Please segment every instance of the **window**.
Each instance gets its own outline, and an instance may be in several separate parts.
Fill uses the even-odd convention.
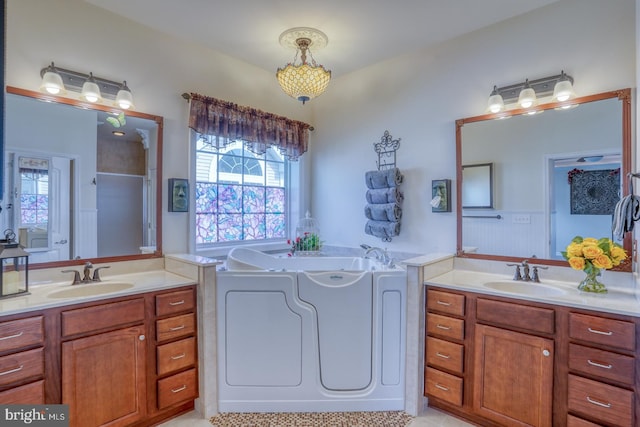
[[[19,157],[19,164],[20,194],[20,217],[19,222],[21,226],[40,227],[46,229],[49,221],[49,187],[48,160],[22,157]]]
[[[196,148],[195,228],[196,232],[196,245],[203,246],[227,242],[253,241],[285,238],[287,233],[287,178],[286,174],[287,162],[277,149],[270,148],[263,154],[255,154],[248,150],[241,141],[235,141],[218,150],[212,144],[207,136],[197,134]]]

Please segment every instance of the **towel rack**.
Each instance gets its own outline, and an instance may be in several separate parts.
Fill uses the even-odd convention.
[[[502,219],[502,216],[498,214],[499,215],[489,215],[485,216],[481,215],[463,215],[463,218],[481,218],[498,219]]]
[[[380,142],[374,144],[374,149],[378,156],[377,166],[378,170],[390,169],[396,167],[396,151],[399,149],[401,138],[393,139],[388,130],[385,130]]]

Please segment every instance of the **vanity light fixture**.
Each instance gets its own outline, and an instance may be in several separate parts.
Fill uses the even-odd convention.
[[[519,108],[528,109],[536,106],[542,98],[552,96],[548,102],[564,102],[569,101],[576,97],[573,87],[573,78],[562,71],[561,74],[542,78],[534,80],[527,79],[523,82],[501,87],[494,86],[489,98],[487,112],[494,114],[504,111],[509,104],[515,105]]]
[[[80,93],[80,99],[93,103],[107,103],[106,99],[114,101],[111,104],[122,109],[133,109],[134,105],[131,91],[127,85],[126,81],[118,82],[94,76],[92,72],[88,74],[56,67],[53,62],[49,66],[42,69],[40,73],[42,78],[42,82],[40,86],[40,91],[54,95],[60,95],[66,93],[67,90]]]

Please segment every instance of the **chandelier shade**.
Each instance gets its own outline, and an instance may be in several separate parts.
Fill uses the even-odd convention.
[[[277,79],[283,91],[288,95],[304,104],[308,101],[322,94],[327,88],[331,78],[331,71],[325,69],[322,65],[318,65],[312,55],[310,49],[312,45],[319,48],[324,47],[328,40],[325,34],[315,29],[303,27],[297,27],[283,32],[280,37],[280,43],[284,46],[296,49],[296,55],[293,62],[282,68],[278,68],[276,74]],[[311,61],[307,62],[307,53],[311,57]],[[300,52],[300,62],[296,62]]]
[[[276,75],[279,83],[283,91],[288,95],[295,99],[304,103],[322,94],[328,86],[331,76],[331,71],[327,71],[323,66],[312,66],[308,64],[299,64],[301,65],[288,64],[286,67],[278,69]]]

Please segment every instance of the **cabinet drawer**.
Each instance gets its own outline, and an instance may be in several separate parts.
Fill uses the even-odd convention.
[[[44,360],[42,347],[31,350],[0,357],[0,386],[9,384],[32,377],[39,376],[43,376],[44,372]]]
[[[144,298],[138,299],[109,303],[61,312],[62,332],[63,337],[105,329],[137,322],[142,322],[144,319]],[[92,286],[89,284],[77,286]]]
[[[175,313],[183,311],[193,310],[195,305],[194,296],[194,290],[187,290],[177,291],[165,294],[157,295],[155,299],[156,303],[156,315],[161,316]]]
[[[465,296],[457,294],[441,291],[431,289],[427,289],[427,308],[431,310],[460,316],[464,316],[465,310]]]
[[[1,392],[0,393],[0,405],[19,404],[31,404],[35,405],[40,404],[45,404],[44,389],[44,380],[35,382]]]
[[[601,425],[590,422],[574,416],[572,415],[568,415],[567,420],[567,427],[601,427]]]
[[[571,313],[569,323],[570,330],[569,331],[571,338],[582,340],[594,343],[601,344],[628,350],[635,351],[635,324],[630,322],[589,315],[575,313]]]
[[[427,313],[427,332],[430,334],[438,335],[449,338],[460,340],[464,340],[464,320],[436,314],[434,313]]]
[[[197,389],[197,382],[196,369],[193,369],[177,374],[158,381],[158,405],[159,409],[165,408],[174,404],[194,399],[198,396]]]
[[[194,364],[196,359],[196,342],[194,337],[193,337],[167,344],[161,345],[157,347],[157,372],[159,376],[185,368]]]
[[[426,347],[427,364],[454,372],[462,374],[463,370],[464,356],[463,358],[464,348],[462,345],[453,343],[432,337],[427,337]]]
[[[510,328],[518,328],[541,333],[553,334],[555,330],[555,313],[553,309],[535,307],[519,304],[478,298],[477,303],[477,319]]]
[[[573,375],[569,375],[568,409],[578,414],[582,414],[597,421],[611,424],[622,427],[632,427],[633,418],[634,398],[633,392],[628,390],[623,389]]]
[[[431,368],[426,368],[425,394],[448,402],[458,406],[462,406],[463,398],[463,379]]]
[[[156,321],[156,333],[157,341],[165,341],[170,339],[177,338],[193,334],[195,331],[195,316],[192,312],[188,314],[182,315]]]
[[[575,344],[570,344],[569,349],[569,369],[587,374],[594,375],[631,385],[634,385],[635,371],[635,359],[632,357]]]
[[[42,343],[44,339],[43,318],[42,316],[28,318],[4,322],[0,323],[0,352],[18,349],[32,345],[37,345]]]

